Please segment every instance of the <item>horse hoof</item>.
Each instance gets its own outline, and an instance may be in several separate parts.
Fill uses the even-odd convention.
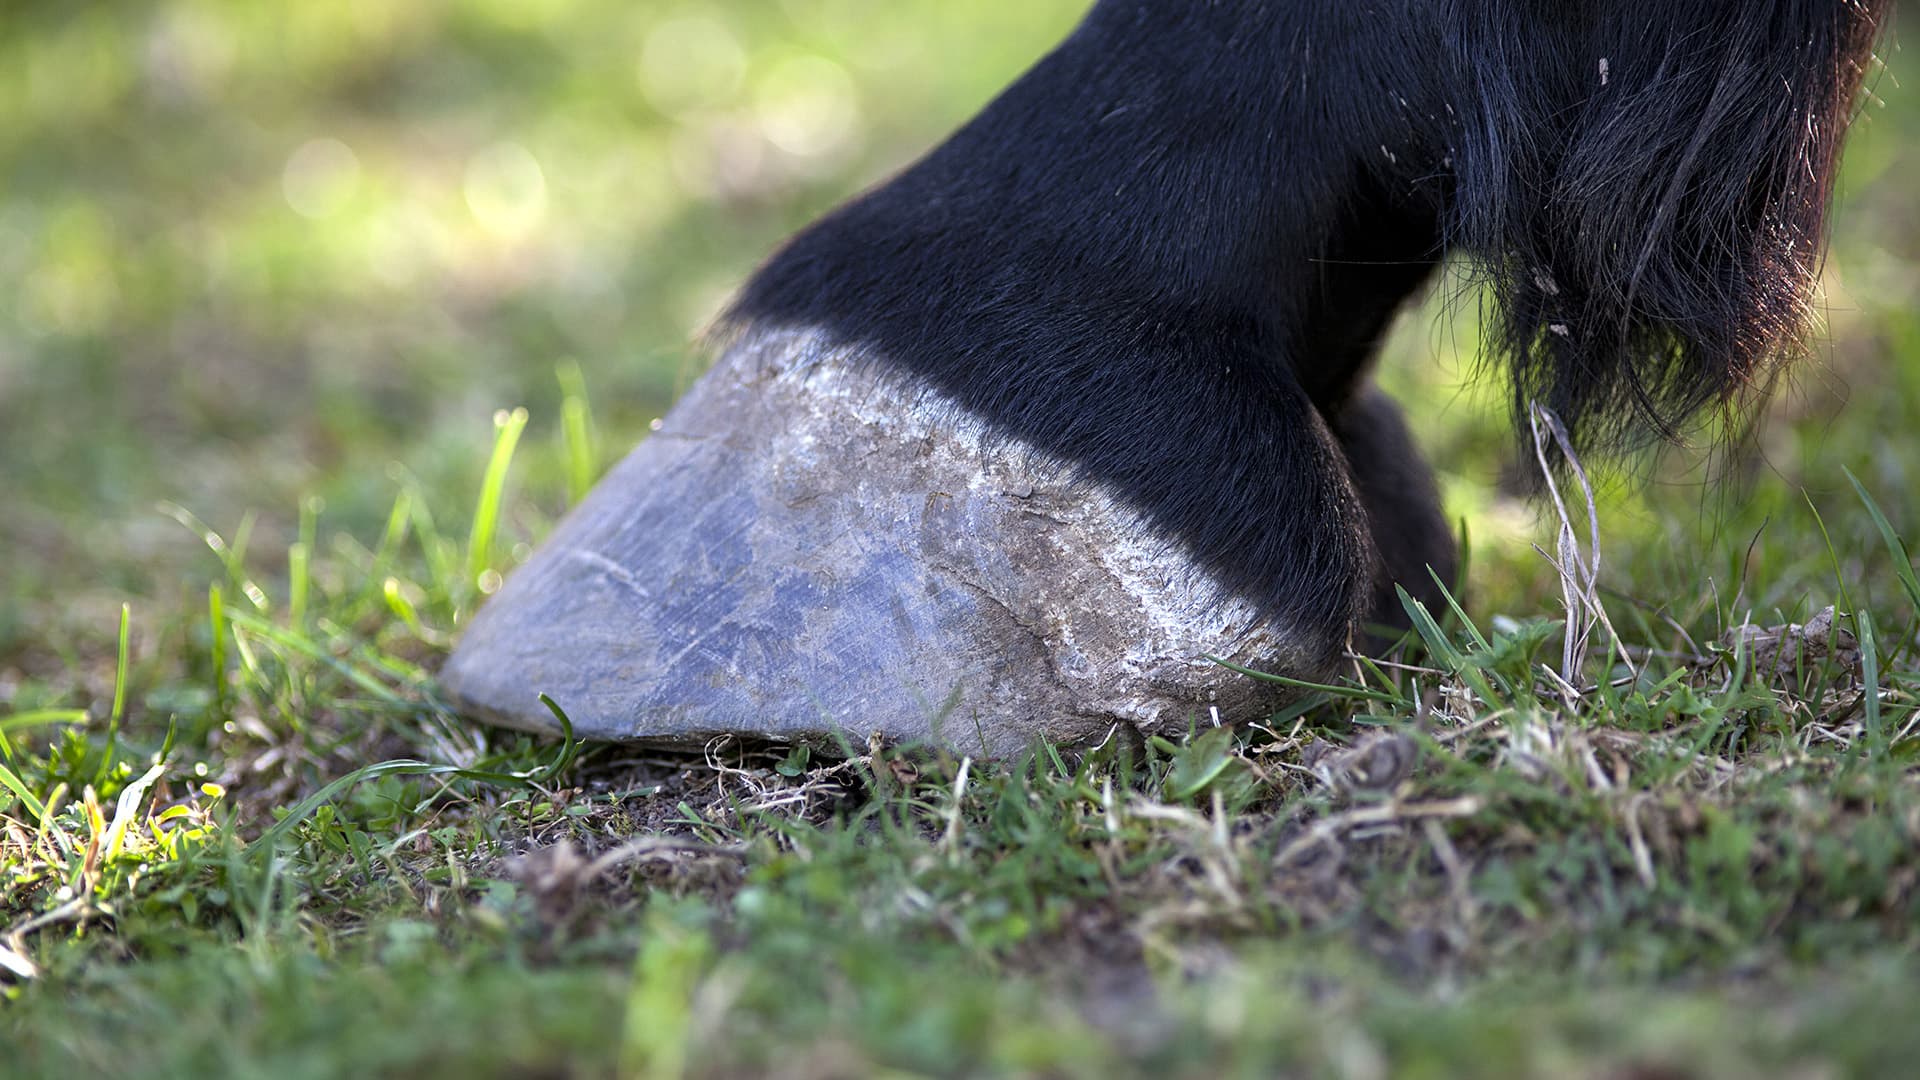
[[[718,734],[863,744],[873,735],[998,757],[1018,752],[1042,737],[1065,745],[1096,743],[1115,731],[1178,732],[1192,724],[1258,718],[1287,698],[1285,689],[1244,676],[1210,659],[1302,675],[1320,674],[1329,643],[1294,640],[1184,557],[1180,544],[1158,538],[1121,502],[1031,448],[995,435],[927,389],[910,386],[861,353],[802,331],[760,331],[734,345],[645,441],[600,483],[476,615],[440,677],[461,710],[507,726],[552,732],[557,726],[537,695],[550,695],[584,737],[696,745]]]

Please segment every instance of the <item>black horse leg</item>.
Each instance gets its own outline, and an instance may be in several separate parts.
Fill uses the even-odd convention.
[[[1433,611],[1445,603],[1438,583],[1454,588],[1459,565],[1454,535],[1444,514],[1433,475],[1413,440],[1398,406],[1380,389],[1368,385],[1329,421],[1344,453],[1358,495],[1366,510],[1375,553],[1367,645],[1376,652],[1390,644],[1410,624],[1395,586],[1401,586]]]

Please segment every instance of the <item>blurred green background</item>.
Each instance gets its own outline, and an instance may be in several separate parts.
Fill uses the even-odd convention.
[[[9,3],[0,26],[0,601],[0,662],[43,668],[73,635],[103,636],[121,599],[166,608],[200,603],[206,549],[156,504],[180,504],[223,531],[257,510],[256,550],[278,556],[306,498],[321,499],[329,529],[376,534],[402,478],[415,478],[438,514],[465,520],[500,407],[526,405],[532,414],[509,531],[531,539],[561,507],[557,440],[561,366],[576,362],[589,390],[603,463],[625,451],[707,362],[693,337],[772,244],[825,208],[902,165],[971,113],[1073,24],[1086,0],[735,0],[689,3],[576,0],[337,0],[306,4],[178,0],[167,3]],[[1829,331],[1781,399],[1754,452],[1730,463],[1745,481],[1728,490],[1703,483],[1707,457],[1677,454],[1613,487],[1608,533],[1622,544],[1665,534],[1676,542],[1637,548],[1698,578],[1697,538],[1749,527],[1809,491],[1822,506],[1846,489],[1839,465],[1861,472],[1911,535],[1920,347],[1920,227],[1912,188],[1920,169],[1920,110],[1901,98],[1902,54],[1893,49],[1849,154],[1828,291]],[[1531,508],[1500,493],[1513,453],[1496,388],[1460,389],[1475,368],[1472,295],[1444,286],[1395,338],[1384,379],[1404,398],[1477,542],[1476,594],[1492,606],[1528,602],[1546,580]]]

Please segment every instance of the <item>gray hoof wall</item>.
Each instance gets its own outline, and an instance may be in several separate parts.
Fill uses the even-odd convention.
[[[1041,736],[1066,745],[1097,743],[1116,729],[1173,733],[1195,723],[1257,719],[1284,699],[1285,692],[1209,661],[1210,654],[1247,666],[1304,674],[1301,657],[1325,655],[1325,643],[1301,642],[1228,594],[1117,500],[1027,446],[992,437],[973,417],[807,331],[762,331],[732,347],[647,440],[612,471],[479,611],[441,674],[444,690],[468,714],[520,729],[557,730],[537,695],[550,695],[585,738],[696,745],[723,732],[777,740],[925,742],[992,757],[1017,753]]]

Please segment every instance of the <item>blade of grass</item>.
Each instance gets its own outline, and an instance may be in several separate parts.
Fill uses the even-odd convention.
[[[1404,587],[1396,585],[1396,590],[1413,626],[1426,644],[1431,655],[1452,674],[1459,678],[1484,701],[1492,705],[1503,699],[1488,681],[1488,673],[1470,662],[1438,624],[1422,602],[1412,596]]]
[[[1856,638],[1859,636],[1859,616],[1847,585],[1840,558],[1834,546],[1823,517],[1809,495],[1803,493],[1825,548],[1828,564],[1833,573],[1839,594],[1839,609],[1836,618],[1851,618],[1855,625]],[[1830,650],[1822,655],[1818,678],[1823,685],[1832,677],[1837,654]],[[1803,670],[1803,657],[1796,657],[1795,664],[1799,685],[1805,686],[1807,675]]]
[[[428,501],[420,491],[417,481],[409,476],[406,482],[408,491],[413,493],[409,503],[412,524],[420,548],[428,563],[430,584],[437,595],[446,597],[459,590],[457,584],[460,575],[458,546],[439,531]]]
[[[1400,703],[1403,699],[1398,696],[1362,687],[1326,684],[1314,682],[1248,668],[1216,656],[1204,655],[1203,659],[1238,673],[1258,680],[1329,695],[1337,698],[1394,703]]]
[[[230,568],[229,573],[235,584],[260,611],[265,612],[270,609],[270,601],[263,588],[244,574],[245,560],[257,518],[251,509],[242,514],[229,547]]]
[[[1909,600],[1916,608],[1920,610],[1920,577],[1916,576],[1912,560],[1907,547],[1865,487],[1850,471],[1843,469],[1882,536],[1883,541],[1893,558],[1895,573]]]
[[[1823,517],[1810,496],[1806,496],[1806,501],[1820,535],[1828,557],[1828,562],[1833,571],[1842,609],[1846,613],[1856,613],[1856,607],[1850,595],[1842,569],[1842,563],[1834,546]],[[1884,535],[1891,535],[1890,530]],[[1869,502],[1870,510],[1874,509]]]
[[[42,709],[0,717],[0,734],[28,728],[61,724],[75,724],[87,722],[88,715],[84,709]]]
[[[128,828],[138,816],[138,803],[149,787],[164,774],[166,767],[164,762],[153,764],[145,774],[122,789],[116,801],[115,813],[107,832],[106,842],[103,846],[103,859],[110,859],[116,854],[123,843]]]
[[[363,670],[331,654],[322,646],[305,636],[238,611],[229,610],[228,617],[232,625],[242,628],[260,638],[291,650],[332,668],[364,690],[385,701],[396,703],[406,700],[391,688]]]
[[[1404,587],[1396,585],[1396,591],[1413,627],[1420,635],[1435,659],[1455,673],[1466,667],[1465,657],[1439,627],[1423,603],[1412,596]]]
[[[1883,761],[1887,751],[1886,736],[1880,698],[1879,662],[1877,637],[1870,613],[1863,610],[1856,614],[1856,624],[1861,656],[1867,750],[1869,761]]]
[[[288,548],[289,584],[289,606],[288,625],[297,628],[304,626],[311,584],[310,565],[316,546],[318,516],[324,506],[324,501],[317,496],[310,496],[300,502],[298,530],[295,542]]]
[[[411,523],[413,495],[411,489],[403,486],[399,491],[390,510],[381,538],[374,550],[365,581],[355,605],[366,603],[381,589],[395,554],[406,538]]]
[[[420,619],[416,608],[406,596],[398,579],[388,576],[383,583],[383,595],[388,609],[400,619],[416,637],[422,640],[431,640],[430,633]]]
[[[287,550],[289,585],[288,626],[297,629],[303,627],[306,619],[309,582],[309,549],[305,544],[296,542],[290,545]]]
[[[4,764],[0,764],[0,784],[12,792],[33,817],[37,824],[44,819],[46,808],[20,777]]]
[[[270,853],[276,844],[318,809],[349,789],[363,782],[387,776],[459,776],[467,771],[458,766],[407,759],[393,759],[361,767],[335,779],[288,809],[280,819],[261,833],[254,844],[262,851]]]
[[[227,629],[225,618],[223,593],[216,582],[209,589],[209,603],[208,612],[210,636],[210,659],[215,705],[224,705],[227,693],[226,664],[226,649]]]
[[[1381,692],[1390,694],[1399,687],[1397,681],[1371,656],[1360,654],[1356,658],[1362,675],[1369,675],[1380,683],[1382,687],[1389,688]],[[1414,698],[1404,694],[1395,699],[1399,703],[1409,705],[1413,703]]]
[[[253,517],[250,512],[244,516],[233,543],[229,543],[190,511],[176,504],[161,501],[157,506],[158,510],[198,536],[221,563],[231,583],[258,608],[264,611],[269,606],[264,591],[246,575],[244,565],[244,552],[252,527]]]
[[[1478,628],[1458,602],[1453,589],[1432,567],[1427,566],[1428,574],[1439,589],[1449,609],[1460,623],[1463,631],[1471,638],[1474,645],[1483,650],[1490,648],[1490,642]]]
[[[364,766],[336,779],[293,806],[277,821],[262,832],[254,844],[269,856],[274,846],[320,807],[359,783],[387,776],[441,776],[509,786],[525,786],[551,781],[565,771],[575,759],[578,749],[570,720],[558,705],[543,693],[539,699],[555,716],[563,731],[561,742],[552,760],[523,773],[504,773],[408,759],[395,759]]]
[[[13,714],[0,719],[0,761],[12,762],[13,758],[11,743],[7,738],[7,733],[36,727],[64,724],[79,724],[87,722],[88,715],[84,710],[72,709],[43,709]]]
[[[553,780],[566,771],[577,757],[581,740],[575,740],[573,724],[561,706],[545,693],[540,693],[538,699],[552,714],[561,728],[561,744],[554,760],[528,774],[525,779],[530,782],[541,783]]]
[[[130,652],[130,605],[123,602],[119,624],[115,683],[106,742],[94,780],[95,787],[102,787],[109,774],[117,745],[117,739],[125,708]]]
[[[493,543],[504,495],[504,489],[515,448],[529,417],[525,408],[516,408],[510,412],[503,410],[495,414],[496,437],[492,453],[486,469],[469,539],[466,578],[468,584],[475,584],[490,565]]]
[[[304,545],[311,551],[316,547],[318,518],[325,506],[324,499],[317,495],[310,495],[300,501],[298,527],[296,541]]]
[[[591,487],[596,469],[591,422],[584,376],[577,362],[568,360],[559,365],[556,375],[562,390],[562,435],[565,454],[569,504],[578,503]]]

